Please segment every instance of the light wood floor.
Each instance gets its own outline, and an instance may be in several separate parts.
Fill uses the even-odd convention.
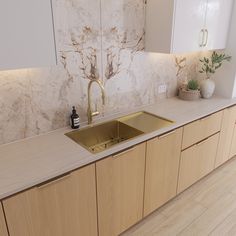
[[[222,236],[226,235],[231,236],[236,236],[236,160],[235,158],[193,186],[145,219],[139,224],[135,226],[121,236],[148,236],[159,235],[163,236],[165,235],[172,236],[178,235],[185,236],[204,236],[208,235],[215,236]]]

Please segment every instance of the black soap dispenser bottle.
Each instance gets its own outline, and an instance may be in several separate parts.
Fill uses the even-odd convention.
[[[80,126],[80,120],[79,116],[76,111],[75,106],[73,106],[71,117],[71,128],[74,129],[78,129]]]

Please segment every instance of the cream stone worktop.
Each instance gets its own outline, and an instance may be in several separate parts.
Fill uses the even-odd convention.
[[[131,111],[102,119],[101,122],[116,118],[137,111],[145,111],[167,118],[176,122],[172,125],[148,134],[143,135],[129,141],[120,144],[103,152],[96,154],[92,154],[68,138],[64,134],[71,130],[67,128],[62,129],[43,135],[38,136],[20,141],[0,146],[0,199],[2,199],[51,179],[91,163],[127,148],[150,139],[181,126],[215,112],[236,104],[236,99],[228,99],[217,97],[207,100],[203,100],[192,102],[183,101],[176,98],[161,100],[156,104],[144,107]]]

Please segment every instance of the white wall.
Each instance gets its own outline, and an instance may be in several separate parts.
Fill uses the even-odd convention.
[[[230,97],[228,98],[236,97],[236,3],[235,1],[233,10],[232,17],[231,25],[229,33],[228,44],[226,50],[226,54],[231,55],[233,60],[229,63],[225,63],[221,69],[219,70],[215,76],[216,84],[216,93],[225,97]]]

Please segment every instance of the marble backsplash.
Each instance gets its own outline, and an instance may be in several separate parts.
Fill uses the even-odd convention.
[[[48,68],[26,69],[0,72],[0,144],[6,143],[51,131],[68,125],[72,105],[76,105],[82,121],[86,121],[87,97],[87,86],[90,79],[100,78],[105,86],[106,94],[106,107],[101,107],[99,92],[95,86],[93,89],[93,99],[103,111],[103,115],[108,115],[112,112],[119,112],[134,107],[151,104],[161,98],[175,96],[178,80],[196,77],[199,57],[199,53],[178,56],[159,54],[144,53],[144,46],[145,34],[144,30],[145,18],[145,0],[121,0],[117,1],[105,0],[54,0],[53,8],[54,12],[58,55],[58,66]],[[163,95],[158,95],[158,86],[164,83],[167,84],[167,93]]]

